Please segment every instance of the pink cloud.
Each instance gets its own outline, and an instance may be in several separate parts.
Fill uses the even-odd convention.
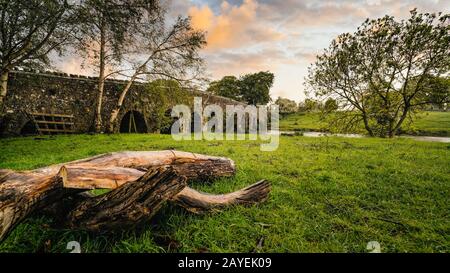
[[[192,6],[187,13],[192,17],[192,21],[194,28],[207,31],[207,50],[214,50],[228,48],[238,48],[247,45],[254,45],[260,43],[278,41],[284,36],[275,29],[264,24],[258,20],[257,13],[259,5],[256,0],[245,0],[240,6],[231,5],[227,1],[223,1],[220,7],[220,13],[216,16],[209,6],[205,5],[201,7]]]

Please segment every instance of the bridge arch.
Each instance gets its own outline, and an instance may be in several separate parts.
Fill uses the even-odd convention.
[[[125,113],[125,114],[122,118],[120,125],[119,132],[122,133],[147,133],[148,131],[148,127],[146,123],[144,115],[138,111],[134,110],[132,110]]]

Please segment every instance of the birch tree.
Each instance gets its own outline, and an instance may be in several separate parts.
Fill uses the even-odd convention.
[[[143,20],[147,23],[152,24],[152,20],[156,20],[160,11],[159,1],[155,0],[81,0],[78,6],[79,30],[76,48],[82,55],[85,59],[86,65],[94,66],[98,74],[97,95],[97,100],[95,106],[95,131],[99,132],[103,129],[102,112],[102,105],[104,94],[104,87],[106,79],[119,75],[121,70],[120,65],[122,64],[124,53],[127,52],[131,42],[136,41],[132,36],[145,26]]]
[[[203,67],[203,61],[199,54],[199,50],[206,44],[205,33],[192,28],[190,18],[186,18],[178,17],[172,26],[167,27],[165,20],[151,24],[145,24],[146,28],[142,29],[134,43],[135,47],[134,51],[128,56],[133,69],[128,74],[128,80],[119,97],[111,113],[109,123],[108,131],[113,133],[117,122],[117,118],[126,97],[131,87],[136,80],[142,79],[147,81],[158,79],[158,78],[175,80],[184,85],[187,83],[202,79]]]

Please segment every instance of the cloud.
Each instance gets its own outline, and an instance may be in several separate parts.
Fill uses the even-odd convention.
[[[189,14],[192,18],[192,26],[196,29],[205,30],[209,30],[212,26],[214,18],[214,15],[212,11],[209,7],[209,6],[204,5],[206,6],[200,7],[202,8],[194,7],[190,8],[189,13]]]
[[[207,70],[211,75],[211,79],[218,79],[226,75],[240,75],[268,70],[275,74],[275,82],[271,92],[274,97],[279,95],[297,100],[304,98],[302,85],[303,79],[307,74],[307,67],[315,60],[315,56],[321,53],[340,33],[352,32],[367,18],[378,18],[387,14],[393,16],[397,19],[404,19],[409,17],[409,11],[416,6],[419,12],[450,12],[449,0],[224,0],[168,0],[168,24],[178,16],[191,16],[194,28],[207,31],[208,46],[201,52],[207,63]],[[64,72],[76,74],[95,74],[90,66],[82,67],[81,58],[67,56],[55,65]]]
[[[314,52],[309,52],[301,50],[296,53],[295,52],[295,57],[302,60],[307,63],[313,63],[316,59],[316,57],[318,54]]]
[[[280,48],[274,47],[267,47],[257,50],[244,50],[240,51],[230,50],[219,53],[209,53],[204,56],[207,61],[208,67],[208,71],[211,72],[214,79],[218,79],[227,75],[233,75],[238,76],[249,73],[254,73],[260,71],[270,71],[272,72],[284,65],[301,65],[302,60],[293,55],[289,54]]]
[[[374,18],[381,17],[387,14],[395,16],[397,18],[407,18],[411,9],[416,8],[420,11],[427,12],[436,12],[441,11],[446,12],[450,12],[450,6],[447,0],[343,0],[338,1],[320,0],[308,0],[304,1],[292,0],[277,1],[265,0],[259,0],[261,17],[274,22],[280,22],[285,30],[302,29],[314,27],[324,27],[333,28],[345,26],[357,26],[363,22],[366,18]]]
[[[189,9],[188,13],[192,18],[193,27],[202,30],[207,31],[207,50],[212,50],[228,48],[238,48],[243,46],[276,41],[281,39],[283,35],[272,27],[259,20],[257,14],[259,3],[255,0],[244,0],[241,5],[233,5],[226,1],[221,2],[219,12],[216,16],[210,6],[204,5],[200,7],[194,6]]]

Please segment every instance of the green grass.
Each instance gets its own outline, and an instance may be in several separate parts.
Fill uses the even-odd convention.
[[[421,135],[442,136],[450,136],[450,112],[424,112],[418,114],[416,119],[410,126],[406,128],[406,132],[413,134]]]
[[[422,112],[417,114],[411,125],[405,122],[403,132],[404,134],[434,136],[450,136],[450,112]],[[321,113],[297,113],[288,115],[280,120],[280,130],[285,131],[319,131],[326,132],[328,125],[321,117]],[[364,132],[363,127],[360,131]]]
[[[78,135],[72,136],[44,137],[38,141],[31,137],[23,138],[0,139],[0,167],[21,170],[30,169],[86,157],[106,152],[124,150],[151,150],[174,149],[228,157],[236,161],[238,170],[235,178],[220,179],[211,185],[196,183],[193,187],[207,192],[218,193],[233,191],[262,179],[269,179],[274,186],[268,202],[252,207],[233,207],[222,212],[203,215],[194,215],[170,204],[164,207],[151,222],[137,230],[128,229],[112,234],[96,235],[78,231],[52,229],[49,225],[50,220],[37,215],[20,224],[0,247],[0,252],[66,252],[67,241],[78,240],[84,252],[196,252],[200,251],[221,252],[252,252],[262,237],[264,242],[260,252],[365,252],[368,241],[379,241],[383,252],[450,252],[450,144],[419,142],[408,139],[347,139],[334,137],[314,138],[300,137],[281,137],[280,148],[274,152],[260,152],[258,143],[250,141],[208,141],[177,142],[164,135]]]
[[[297,131],[295,130],[304,131],[326,131],[327,123],[321,119],[321,113],[296,113],[294,114],[290,114],[280,119],[280,130],[285,131]]]

